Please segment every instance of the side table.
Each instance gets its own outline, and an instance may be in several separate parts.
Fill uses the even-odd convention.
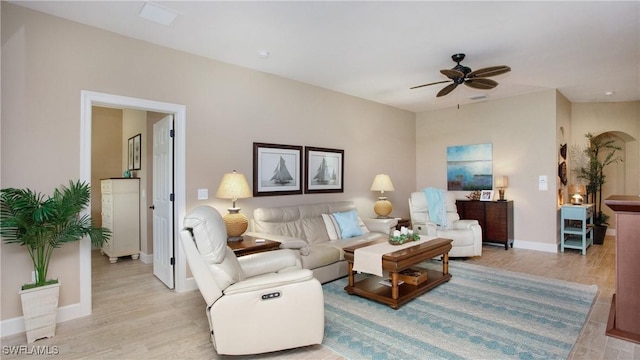
[[[564,252],[565,248],[581,250],[582,255],[586,255],[586,251],[589,246],[593,244],[593,204],[586,204],[584,205],[563,205],[561,209],[561,230],[560,234],[561,252]]]
[[[266,240],[263,242],[256,242],[257,238],[250,236],[244,235],[243,240],[239,241],[228,242],[227,244],[234,252],[238,257],[267,251],[275,250],[279,249],[280,242],[270,240]]]

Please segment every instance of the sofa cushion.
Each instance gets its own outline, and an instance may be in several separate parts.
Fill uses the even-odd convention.
[[[310,249],[309,255],[301,257],[302,267],[306,269],[313,269],[332,264],[341,260],[341,250],[335,247],[325,246],[315,246]]]

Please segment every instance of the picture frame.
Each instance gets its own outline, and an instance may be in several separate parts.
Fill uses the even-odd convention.
[[[493,199],[494,191],[492,190],[481,190],[480,199],[480,201],[492,201]]]
[[[133,170],[134,163],[133,158],[134,160],[133,149],[133,137],[132,137],[128,139],[128,150],[127,154],[128,162],[127,169],[129,170]]]
[[[452,191],[466,191],[488,189],[493,188],[492,163],[492,143],[480,144],[447,146],[447,190]]]
[[[253,143],[253,193],[254,197],[263,196],[288,195],[302,194],[302,146],[261,143]]]
[[[340,193],[344,192],[344,150],[315,147],[305,147],[305,180],[304,193]]]
[[[132,136],[133,142],[133,165],[132,170],[140,170],[141,168],[141,134],[138,134],[133,137]]]

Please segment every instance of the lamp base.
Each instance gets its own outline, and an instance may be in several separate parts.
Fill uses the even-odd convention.
[[[388,216],[392,211],[392,204],[388,201],[386,197],[379,197],[375,204],[374,205],[374,211],[376,214],[378,218],[389,218],[389,216]]]
[[[498,201],[506,201],[505,197],[504,199],[505,190],[503,189],[498,189],[499,194],[499,198]]]
[[[239,241],[243,240],[242,234],[245,232],[248,226],[248,219],[240,212],[240,208],[228,208],[229,213],[223,217],[223,221],[225,224],[227,232],[227,241]]]

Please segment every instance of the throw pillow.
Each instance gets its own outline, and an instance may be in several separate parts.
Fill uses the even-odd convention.
[[[336,240],[341,238],[340,236],[340,232],[339,227],[333,215],[331,214],[322,214],[322,217],[330,240]]]
[[[352,211],[332,213],[332,214],[338,224],[340,231],[340,236],[343,238],[348,238],[363,235],[362,229],[361,229],[358,216],[356,210],[350,210]]]

